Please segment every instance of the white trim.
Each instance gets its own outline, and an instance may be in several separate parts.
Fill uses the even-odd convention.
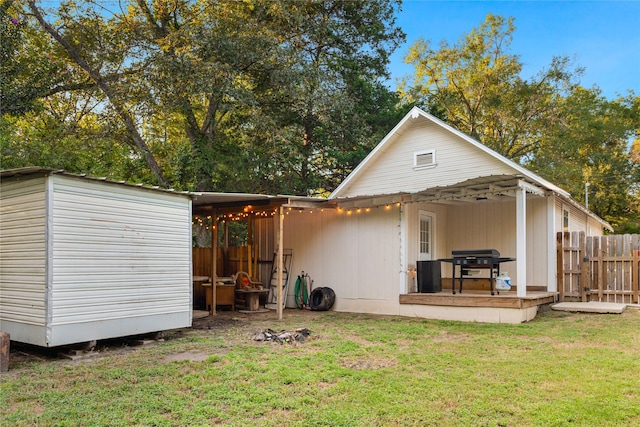
[[[516,191],[516,252],[517,274],[517,297],[526,297],[526,284],[527,274],[526,267],[527,263],[526,244],[526,195],[527,193],[525,188],[522,188],[518,191]]]
[[[420,231],[420,226],[421,220],[423,215],[430,217],[431,228],[429,237],[430,241],[430,256],[432,261],[438,258],[435,252],[436,245],[435,238],[437,228],[436,225],[436,215],[434,212],[418,209],[418,224],[417,228],[418,232],[418,239],[417,237],[418,245],[418,250],[416,256],[416,261],[421,261],[420,256],[421,252],[420,248],[421,240],[419,235]]]
[[[436,152],[434,148],[429,150],[423,150],[417,151],[413,153],[413,170],[421,170],[429,168],[433,168],[437,166],[436,157]],[[431,163],[419,164],[418,160],[420,156],[425,156],[427,155],[431,155]]]
[[[401,294],[408,293],[410,290],[407,279],[408,261],[407,229],[408,225],[406,220],[407,216],[405,205],[401,203],[399,210],[399,218],[400,250],[399,292]]]
[[[550,195],[547,199],[547,228],[548,232],[547,241],[547,290],[550,292],[556,292],[557,290],[556,245],[555,226],[556,217],[555,204],[555,195]]]
[[[44,341],[47,345],[51,342],[53,309],[52,311],[53,299],[53,250],[54,224],[53,220],[54,206],[54,194],[55,188],[53,175],[47,175],[45,178],[45,219],[46,223],[45,228],[45,282],[44,305],[45,309],[44,318]]]
[[[570,207],[566,204],[562,202],[561,213],[561,228],[563,232],[570,232],[571,230],[571,211]],[[566,214],[566,227],[565,224],[565,212]]]

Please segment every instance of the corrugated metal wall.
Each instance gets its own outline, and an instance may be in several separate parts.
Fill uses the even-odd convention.
[[[60,341],[68,341],[75,338],[65,336],[67,332],[56,336],[55,329],[62,325],[76,325],[113,320],[124,328],[120,331],[114,330],[112,336],[127,335],[139,332],[128,330],[127,322],[147,316],[163,316],[174,313],[191,314],[191,226],[190,205],[187,197],[115,185],[55,175],[52,204],[52,277],[49,306],[52,337]],[[187,325],[166,324],[162,322],[155,331]]]
[[[46,221],[45,177],[23,181],[4,179],[0,184],[0,329],[9,332],[14,340],[16,339],[16,325],[25,325],[21,328],[35,339],[45,325],[46,253],[45,249]]]
[[[13,340],[44,346],[53,346],[170,329],[191,325],[192,296],[191,271],[191,202],[187,196],[51,173],[48,177],[26,177],[19,180],[2,180],[0,238],[0,316],[3,329],[10,333]]]

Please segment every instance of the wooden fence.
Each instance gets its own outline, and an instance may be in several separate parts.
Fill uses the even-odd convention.
[[[640,235],[586,236],[584,232],[563,233],[559,232],[557,236],[557,264],[559,301],[595,301],[639,304],[640,239]]]
[[[267,281],[270,277],[272,260],[256,259],[255,255],[252,256],[252,264],[249,266],[248,246],[237,247],[217,248],[217,264],[216,269],[219,276],[230,276],[240,271],[244,271],[250,273],[251,277],[260,281]],[[193,248],[193,275],[211,276],[212,251],[210,247],[208,248]]]

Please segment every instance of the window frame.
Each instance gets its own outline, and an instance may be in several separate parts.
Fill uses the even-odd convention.
[[[436,149],[430,149],[426,150],[415,151],[413,154],[413,169],[416,170],[432,168],[437,166],[436,155]],[[421,156],[428,155],[429,153],[431,156],[432,162],[428,164],[418,164],[418,158]]]

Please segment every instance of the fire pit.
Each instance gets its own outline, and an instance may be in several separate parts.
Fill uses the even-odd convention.
[[[501,257],[499,252],[494,249],[481,249],[479,250],[456,250],[452,251],[452,257],[447,259],[441,259],[441,261],[452,263],[453,269],[452,294],[456,294],[455,285],[456,277],[459,281],[459,293],[462,293],[463,281],[463,276],[468,275],[468,271],[472,269],[489,269],[490,293],[494,296],[494,285],[495,279],[500,275],[500,264],[504,262],[509,262],[516,261],[516,258]],[[455,275],[457,270],[460,276]]]

